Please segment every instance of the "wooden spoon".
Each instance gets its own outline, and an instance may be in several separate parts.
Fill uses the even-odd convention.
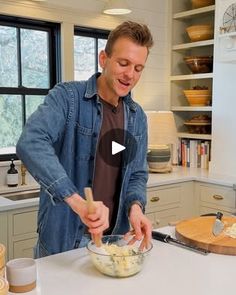
[[[92,191],[90,187],[85,187],[84,190],[85,195],[87,203],[87,206],[89,214],[90,214],[94,213],[95,209],[95,205],[94,204]],[[100,235],[92,234],[92,238],[94,242],[97,247],[101,247],[102,244],[101,239],[99,236]]]

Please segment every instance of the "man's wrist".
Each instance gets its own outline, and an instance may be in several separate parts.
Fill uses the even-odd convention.
[[[82,199],[81,196],[77,193],[73,193],[73,194],[69,196],[64,198],[64,200],[67,204],[71,206],[74,202],[82,201],[80,200]]]
[[[130,205],[129,212],[128,210],[128,214],[129,216],[132,206],[136,204],[137,205],[138,205],[143,213],[144,213],[144,207],[140,201],[136,200],[134,201],[132,201]]]

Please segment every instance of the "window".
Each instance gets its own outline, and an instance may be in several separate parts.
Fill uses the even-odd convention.
[[[27,119],[42,101],[50,89],[60,80],[59,61],[59,25],[57,24],[3,16],[0,16],[0,160],[8,160],[11,158],[17,158],[15,154],[15,147],[24,125]]]
[[[89,78],[94,73],[101,70],[98,63],[98,56],[100,51],[105,48],[109,32],[110,31],[104,30],[93,29],[89,28],[77,27],[75,28],[74,45],[74,76],[75,80],[85,80]]]

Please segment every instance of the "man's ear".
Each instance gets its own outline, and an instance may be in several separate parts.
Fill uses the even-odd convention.
[[[104,69],[106,62],[107,58],[107,54],[106,54],[105,50],[102,50],[99,54],[99,64],[102,69]]]

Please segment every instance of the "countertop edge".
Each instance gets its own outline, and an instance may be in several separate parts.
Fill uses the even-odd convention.
[[[231,176],[211,174],[205,169],[193,168],[178,167],[174,167],[172,173],[149,173],[149,177],[147,185],[147,189],[151,189],[150,188],[181,183],[195,181],[212,184],[226,186],[235,189],[236,185],[236,178]],[[39,198],[21,200],[19,201],[11,201],[1,197],[1,195],[8,193],[18,193],[24,191],[28,191],[38,189],[39,191],[40,187],[37,183],[24,186],[19,186],[15,188],[9,188],[6,186],[0,186],[0,208],[0,212],[29,207],[37,206],[39,202]]]

